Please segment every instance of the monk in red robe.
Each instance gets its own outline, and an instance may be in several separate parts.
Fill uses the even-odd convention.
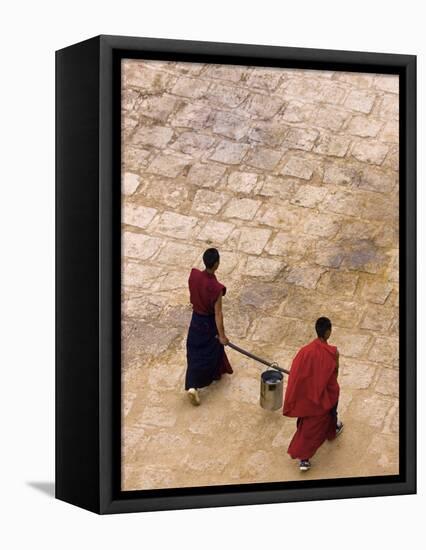
[[[226,293],[226,287],[217,280],[215,273],[219,266],[220,260],[219,252],[214,247],[205,251],[203,255],[203,261],[206,267],[203,271],[193,268],[188,279],[190,295],[190,301],[193,307],[193,311],[186,344],[187,350],[187,368],[185,380],[185,387],[192,405],[200,405],[200,400],[198,389],[207,386],[214,380],[218,380],[225,373],[232,374],[233,370],[225,352],[224,347],[229,341],[225,334],[222,307],[222,298]]]
[[[332,440],[343,430],[343,423],[337,420],[337,406],[339,395],[339,385],[337,379],[339,364],[339,356],[337,347],[327,344],[332,328],[331,321],[325,317],[320,317],[316,322],[315,327],[318,338],[300,349],[292,363],[284,400],[283,415],[291,417],[297,417],[297,430],[290,443],[288,450],[290,457],[300,459],[299,467],[302,472],[311,468],[310,459],[325,440]]]

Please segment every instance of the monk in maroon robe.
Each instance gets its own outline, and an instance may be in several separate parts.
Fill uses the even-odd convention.
[[[297,417],[297,430],[289,445],[288,452],[292,458],[300,459],[299,467],[302,472],[311,468],[310,459],[325,440],[332,440],[342,431],[343,425],[337,418],[337,404],[339,396],[339,385],[337,380],[339,355],[336,347],[326,343],[331,334],[331,321],[325,317],[321,317],[317,321],[315,326],[318,338],[299,350],[292,363],[284,400],[283,415],[291,417]]]
[[[220,258],[217,249],[211,248],[204,252],[203,259],[206,269],[202,271],[195,268],[192,269],[188,280],[190,295],[190,301],[193,307],[193,311],[187,339],[187,368],[185,380],[185,388],[193,405],[200,405],[198,389],[207,386],[214,380],[219,380],[224,373],[232,374],[233,370],[225,352],[224,347],[229,341],[225,334],[222,307],[222,298],[226,293],[226,287],[217,280],[215,273],[219,266]]]

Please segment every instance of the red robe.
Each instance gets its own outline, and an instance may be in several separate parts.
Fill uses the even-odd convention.
[[[317,338],[309,344],[300,349],[293,361],[291,368],[285,395],[283,414],[290,417],[298,417],[297,430],[289,445],[288,452],[292,458],[298,458],[302,460],[311,458],[323,442],[327,439],[333,439],[336,434],[336,417],[330,413],[336,405],[339,397],[339,388],[336,372],[336,358],[337,348],[328,344]]]

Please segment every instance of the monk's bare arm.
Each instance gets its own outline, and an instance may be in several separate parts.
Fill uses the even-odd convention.
[[[220,341],[222,345],[226,345],[229,341],[225,334],[222,307],[222,291],[215,303],[215,319],[218,332],[219,341]]]
[[[336,377],[338,376],[339,370],[339,352],[336,348]]]

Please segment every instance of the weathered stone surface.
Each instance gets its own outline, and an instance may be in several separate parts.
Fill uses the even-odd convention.
[[[327,193],[327,189],[324,187],[318,187],[310,185],[305,185],[299,187],[294,197],[291,201],[291,203],[305,207],[312,208],[316,207],[319,203],[323,200]]]
[[[382,368],[380,372],[379,379],[377,383],[375,388],[377,392],[386,395],[391,395],[397,397],[399,394],[399,372],[395,370],[390,369]]]
[[[135,226],[141,228],[146,228],[150,223],[153,219],[157,212],[157,209],[143,206],[137,203],[124,202],[122,210],[122,223]]]
[[[355,333],[339,327],[334,327],[333,332],[332,343],[337,346],[341,355],[344,356],[358,358],[363,357],[368,350],[371,343],[371,335]]]
[[[286,281],[291,284],[295,284],[307,288],[315,288],[318,281],[320,277],[324,270],[320,268],[309,266],[296,266],[290,269],[286,278]]]
[[[241,199],[231,199],[228,204],[224,212],[224,216],[230,218],[234,217],[245,220],[252,220],[262,203],[259,201],[247,198],[243,198]]]
[[[282,199],[287,199],[291,197],[294,193],[295,188],[298,186],[298,182],[292,179],[281,177],[267,175],[261,189],[258,192],[259,195],[270,197],[278,197]]]
[[[283,257],[289,259],[299,260],[306,256],[308,257],[314,247],[315,239],[300,238],[300,236],[291,234],[286,232],[279,232],[275,237],[272,242],[268,245],[266,249],[269,254]]]
[[[248,165],[262,170],[272,170],[276,167],[282,156],[281,152],[271,149],[262,147],[258,147],[250,152],[246,161]]]
[[[247,81],[247,86],[266,90],[270,92],[275,90],[279,83],[282,78],[282,72],[278,69],[271,68],[267,69],[261,68],[259,67],[248,76]]]
[[[315,125],[324,128],[334,131],[340,130],[345,122],[348,118],[349,114],[346,110],[339,108],[334,107],[330,105],[322,106],[318,111],[315,120]]]
[[[216,214],[222,207],[227,201],[229,197],[222,193],[218,193],[208,190],[201,189],[197,191],[193,203],[193,209],[199,212],[212,214]]]
[[[230,174],[228,178],[228,187],[232,190],[238,193],[250,193],[254,189],[256,185],[258,180],[258,176],[256,173],[244,172],[235,171]]]
[[[274,279],[278,274],[284,267],[284,262],[277,260],[265,258],[258,258],[254,256],[249,256],[247,260],[246,270],[246,274],[250,276],[263,277],[267,280]]]
[[[212,109],[202,104],[195,104],[188,103],[182,107],[172,119],[171,124],[177,127],[192,128],[195,130],[200,130],[204,128],[208,128],[211,124],[212,120]]]
[[[156,174],[167,177],[174,178],[183,173],[183,171],[190,163],[188,158],[175,156],[170,154],[159,154],[148,167],[147,170],[148,173]]]
[[[202,187],[215,187],[219,181],[225,173],[226,167],[218,165],[212,164],[197,163],[192,165],[187,175],[187,180],[189,182]]]
[[[284,166],[282,170],[282,174],[288,175],[307,180],[311,179],[313,172],[313,166],[311,162],[299,157],[291,157]]]
[[[361,291],[363,298],[371,302],[379,304],[384,304],[386,300],[390,294],[393,288],[392,284],[376,280],[376,279],[365,280]]]
[[[236,115],[229,111],[216,111],[213,116],[213,122],[212,129],[214,133],[233,139],[238,140],[242,138],[248,134],[250,126],[250,121],[246,118]]]
[[[209,86],[209,81],[202,81],[196,78],[185,77],[183,76],[177,80],[176,84],[172,87],[171,93],[180,96],[188,97],[196,99],[203,97]]]
[[[249,146],[245,144],[236,143],[229,141],[221,140],[215,151],[209,158],[215,161],[228,164],[240,164],[240,163],[246,154],[249,148]]]
[[[289,132],[289,128],[282,124],[276,124],[269,121],[256,121],[252,126],[252,127],[248,134],[250,141],[257,143],[260,145],[268,147],[277,147],[282,145],[285,137]]]
[[[352,297],[356,290],[359,277],[357,274],[337,271],[326,271],[321,277],[316,288],[320,291],[332,296],[339,295],[346,297]]]
[[[376,98],[375,94],[367,90],[352,90],[347,97],[344,104],[347,108],[365,113],[370,113],[374,104]]]
[[[155,260],[162,264],[167,264],[173,266],[177,265],[178,266],[187,267],[192,263],[201,255],[202,251],[198,248],[192,246],[171,241],[167,241],[156,257]]]
[[[158,233],[176,238],[187,239],[193,234],[193,231],[198,221],[196,217],[182,215],[174,212],[165,211],[151,224],[150,229]]]
[[[363,162],[381,165],[389,150],[387,145],[378,142],[368,141],[359,141],[353,145],[351,153],[355,158]]]
[[[156,238],[139,233],[133,233],[125,230],[122,235],[122,241],[123,251],[126,257],[142,260],[146,260],[152,257],[159,249],[162,243],[161,238]]]
[[[151,147],[162,148],[166,146],[170,141],[174,133],[172,129],[168,127],[164,126],[143,126],[135,131],[131,139],[131,143],[138,146],[146,146]]]
[[[145,289],[150,288],[153,283],[162,273],[162,269],[159,267],[132,262],[128,262],[123,265],[122,274],[122,282],[124,287],[135,287]]]
[[[315,477],[324,478],[398,474],[398,343],[398,163],[399,151],[397,95],[395,85],[381,75],[155,61],[128,60],[134,71],[145,73],[133,87],[123,72],[122,171],[123,238],[136,239],[130,258],[123,246],[122,278],[123,488],[131,490],[269,481],[298,480],[301,475],[284,453],[295,430],[295,420],[259,408],[259,375],[263,367],[228,348],[227,353],[235,372],[200,390],[202,407],[193,408],[184,392],[187,330],[192,309],[188,293],[188,277],[191,267],[204,269],[202,255],[207,247],[218,247],[221,259],[217,277],[228,288],[223,305],[226,332],[231,341],[287,368],[301,346],[315,338],[314,324],[318,316],[328,316],[334,325],[330,343],[338,345],[341,356],[339,414],[349,430],[336,444],[324,444],[315,456]],[[230,198],[217,212],[207,212],[215,198]],[[367,155],[388,148],[380,165]],[[366,146],[362,160],[352,154],[360,142]],[[159,248],[150,256],[151,239],[158,239]],[[385,307],[390,319],[370,311]],[[169,217],[170,213],[183,217],[182,227]],[[212,451],[220,445],[221,457],[212,457]],[[221,142],[220,158],[212,158]]]
[[[397,365],[398,361],[399,349],[398,341],[393,338],[389,338],[379,337],[374,342],[370,350],[369,355],[369,359],[373,361],[385,364],[390,366]]]
[[[318,131],[313,129],[291,128],[288,132],[286,136],[285,143],[290,149],[297,149],[307,151],[311,151],[319,135]]]
[[[341,361],[342,365],[339,370],[339,375],[338,377],[339,383],[344,392],[345,388],[357,389],[365,389],[369,388],[373,381],[376,370],[374,366],[345,358],[345,359]]]
[[[123,177],[122,184],[122,190],[125,195],[132,195],[137,189],[140,183],[140,176],[134,173],[128,172],[126,172]]]
[[[368,308],[361,324],[361,328],[382,332],[387,331],[392,323],[393,317],[393,308],[388,308],[384,306],[379,305],[375,306],[371,305]]]
[[[216,140],[210,136],[192,132],[183,132],[170,146],[170,148],[182,153],[190,155],[196,158],[200,157],[210,150],[214,144]]]
[[[280,109],[284,106],[284,101],[280,98],[268,95],[255,94],[251,94],[247,101],[245,105],[245,109],[252,115],[258,118],[265,119],[269,119],[276,115]]]
[[[382,121],[378,119],[374,119],[369,117],[363,116],[356,116],[351,119],[347,130],[350,134],[362,137],[375,137],[378,133],[383,125]]]
[[[244,227],[239,230],[239,235],[237,247],[239,251],[240,250],[250,254],[260,254],[264,248],[272,232],[268,229]]]
[[[326,214],[318,212],[308,212],[304,218],[303,232],[309,235],[320,237],[331,238],[336,235],[341,225],[341,218],[333,214]],[[300,240],[301,244],[305,238]]]
[[[348,149],[351,142],[351,138],[343,135],[322,134],[315,144],[314,151],[317,153],[324,155],[339,157],[344,157]]]
[[[201,240],[211,243],[224,243],[231,233],[235,226],[230,223],[220,221],[210,220],[205,225],[198,235],[196,239]]]
[[[399,76],[395,75],[375,75],[374,78],[374,84],[373,84],[375,88],[383,91],[397,94],[399,91]]]
[[[179,209],[185,202],[188,198],[188,186],[184,178],[171,180],[172,179],[164,179],[157,176],[150,177],[152,178],[146,177],[143,188],[137,196],[138,203],[146,200],[147,199],[158,205],[163,205],[175,209]]]

